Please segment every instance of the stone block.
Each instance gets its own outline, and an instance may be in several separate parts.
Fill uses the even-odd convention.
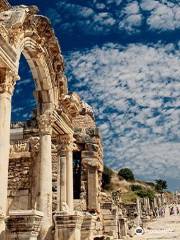
[[[83,217],[82,214],[78,213],[73,214],[69,215],[68,213],[64,212],[59,212],[54,215],[55,227],[55,238],[53,239],[57,240],[61,239],[62,240],[81,240],[81,226],[83,221]]]
[[[33,210],[19,210],[17,211],[12,211],[9,213],[9,217],[6,219],[7,237],[8,240],[16,240],[18,235],[20,240],[37,240],[40,230],[40,227],[43,215],[42,212],[37,211]]]

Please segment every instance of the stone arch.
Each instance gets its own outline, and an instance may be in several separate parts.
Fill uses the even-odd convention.
[[[60,47],[56,38],[53,30],[48,19],[42,16],[36,15],[38,11],[37,7],[31,6],[32,7],[21,6],[17,6],[9,9],[0,13],[0,18],[3,22],[2,27],[5,35],[7,34],[6,38],[7,44],[10,44],[14,51],[15,55],[15,65],[14,72],[18,73],[19,63],[21,55],[22,53],[27,61],[30,67],[33,77],[35,81],[36,89],[36,99],[39,104],[41,103],[47,105],[48,102],[53,107],[58,108],[59,103],[59,99],[68,92],[67,85],[67,81],[64,75],[64,63]]]
[[[40,164],[40,182],[39,201],[40,211],[44,213],[43,218],[43,224],[41,228],[43,236],[48,233],[49,228],[52,224],[52,172],[51,139],[53,128],[56,128],[57,132],[63,134],[73,134],[72,126],[68,116],[66,116],[67,121],[59,114],[63,100],[68,93],[67,82],[64,72],[64,63],[60,47],[48,19],[42,16],[37,15],[38,9],[32,5],[31,7],[23,6],[12,7],[4,0],[0,6],[0,176],[4,179],[0,183],[0,219],[7,215],[7,197],[8,175],[9,148],[10,138],[11,97],[13,92],[14,86],[17,80],[18,76],[19,63],[22,53],[29,64],[36,86],[36,99],[38,107],[39,142]],[[5,224],[0,222],[0,237],[5,228]],[[76,103],[73,103],[72,111],[76,108]],[[71,163],[72,158],[69,158]],[[70,181],[73,180],[71,176]]]

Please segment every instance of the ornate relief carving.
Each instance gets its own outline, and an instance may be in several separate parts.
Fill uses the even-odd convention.
[[[40,147],[40,141],[39,137],[31,137],[30,140],[30,148],[32,153],[38,152]]]
[[[14,144],[10,146],[10,153],[14,153],[17,152],[15,153],[24,152],[28,152],[30,150],[29,147],[29,142],[27,141],[19,141]]]
[[[12,94],[13,90],[14,90],[15,82],[15,77],[12,72],[9,71],[5,68],[0,68],[0,93],[8,92],[8,93]]]
[[[7,43],[9,40],[8,32],[5,28],[4,26],[0,25],[0,34]]]
[[[25,19],[27,10],[28,8],[23,9],[21,8],[16,8],[16,9],[5,11],[0,13],[0,20],[1,24],[5,26],[7,28],[16,28],[22,26],[23,23]]]
[[[52,135],[52,125],[54,121],[53,113],[50,111],[46,111],[46,112],[38,117],[38,121],[40,133],[44,135],[44,134],[51,135]]]
[[[74,147],[74,143],[73,143],[74,141],[73,136],[66,134],[64,135],[60,135],[58,139],[58,145],[59,143],[58,148],[58,149],[60,152],[63,151],[72,151]]]
[[[79,112],[81,108],[81,104],[79,95],[75,93],[73,93],[68,95],[62,96],[64,97],[60,99],[60,108],[62,108],[64,112],[70,116],[72,118],[76,116]]]

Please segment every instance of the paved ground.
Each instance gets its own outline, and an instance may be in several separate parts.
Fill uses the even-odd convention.
[[[180,240],[180,215],[175,215],[169,216],[168,212],[169,212],[167,208],[166,212],[166,216],[163,218],[158,218],[157,220],[150,223],[148,225],[145,230],[145,234],[144,234],[141,236],[136,236],[131,239],[135,240],[156,240],[161,239],[165,240],[168,239],[173,240],[175,239]]]

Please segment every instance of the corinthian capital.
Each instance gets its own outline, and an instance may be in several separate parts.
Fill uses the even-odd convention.
[[[18,78],[17,76],[10,71],[5,68],[0,68],[0,93],[4,93],[6,92],[10,94],[12,94],[12,92],[13,92],[16,81]]]
[[[59,146],[59,150],[62,151],[72,151],[73,149],[73,145],[74,139],[72,135],[64,134],[66,135],[60,135],[58,140]]]
[[[54,121],[53,115],[52,111],[47,111],[38,117],[38,121],[40,133],[42,135],[52,135],[52,125]]]

